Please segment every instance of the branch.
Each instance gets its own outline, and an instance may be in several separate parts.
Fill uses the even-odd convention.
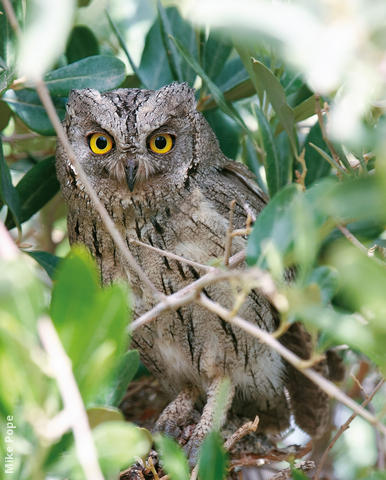
[[[319,480],[321,471],[330,451],[335,444],[338,439],[349,427],[351,423],[358,414],[355,410],[354,412],[348,419],[339,429],[336,433],[325,451],[322,456],[317,469],[315,473],[314,480]],[[384,379],[381,379],[370,395],[365,399],[361,405],[362,409],[363,408],[368,405],[378,391],[384,383]]]
[[[53,324],[49,317],[43,317],[38,322],[38,330],[40,338],[44,348],[47,353],[51,368],[62,398],[64,406],[64,410],[72,413],[68,416],[69,426],[73,432],[76,450],[79,461],[88,480],[103,480],[103,476],[98,461],[98,457],[84,405],[75,379],[72,372],[71,363],[63,347]]]
[[[380,423],[378,419],[359,405],[345,394],[330,381],[310,368],[304,368],[304,361],[291,351],[285,347],[268,332],[263,330],[238,316],[232,316],[230,311],[226,309],[217,303],[211,300],[202,293],[197,300],[198,303],[225,320],[242,329],[262,342],[266,344],[276,351],[289,363],[300,371],[326,393],[331,397],[335,398],[379,429],[382,433],[386,434],[386,427]]]

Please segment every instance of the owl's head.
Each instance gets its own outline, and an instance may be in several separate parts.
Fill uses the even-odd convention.
[[[218,143],[212,131],[201,114],[197,112],[194,91],[186,84],[173,83],[155,91],[138,89],[119,89],[104,93],[91,89],[73,90],[69,96],[64,124],[69,140],[76,155],[92,184],[101,188],[113,188],[126,189],[128,193],[138,191],[150,184],[177,183],[195,169],[202,158],[207,158],[209,163],[219,157]],[[58,145],[58,175],[66,173],[67,178],[76,174],[64,154],[63,149]]]

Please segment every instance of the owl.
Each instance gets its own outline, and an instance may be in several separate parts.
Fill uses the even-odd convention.
[[[120,89],[104,93],[91,89],[73,90],[69,96],[64,127],[71,145],[89,180],[140,267],[161,293],[170,295],[198,279],[204,272],[197,266],[149,249],[145,244],[203,265],[224,257],[225,239],[229,224],[230,203],[233,199],[233,228],[245,228],[248,210],[258,217],[267,200],[246,167],[225,157],[212,130],[201,113],[197,111],[194,91],[186,84],[173,83],[158,90]],[[328,402],[325,394],[266,345],[196,303],[161,313],[153,322],[134,330],[131,344],[139,350],[142,361],[171,396],[171,401],[156,423],[155,429],[176,437],[194,408],[202,408],[202,416],[185,448],[192,463],[196,460],[198,448],[212,424],[216,395],[224,378],[230,380],[227,408],[230,414],[253,418],[260,416],[259,428],[266,432],[281,432],[288,428],[291,411],[299,426],[311,435],[320,435],[328,420]],[[130,283],[134,298],[134,313],[137,318],[158,303],[116,247],[101,221],[60,142],[57,148],[57,174],[68,210],[68,229],[70,242],[85,244],[98,263],[103,284],[124,279]],[[270,333],[279,326],[278,314],[268,300],[257,290],[251,290],[239,311],[240,316]],[[302,358],[307,359],[311,353],[310,335],[296,322],[280,340]],[[234,292],[228,282],[224,281],[205,286],[203,294],[230,310],[234,305]],[[246,238],[241,236],[233,239],[231,255],[246,249]],[[323,362],[316,367],[326,373],[327,365]]]

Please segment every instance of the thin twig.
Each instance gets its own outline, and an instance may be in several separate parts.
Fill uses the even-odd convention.
[[[330,381],[310,368],[304,368],[304,361],[291,351],[285,347],[268,332],[263,330],[238,316],[232,316],[230,311],[213,301],[201,293],[197,300],[198,303],[222,318],[242,329],[256,338],[263,343],[266,344],[279,353],[285,360],[296,368],[326,393],[331,397],[335,398],[379,429],[382,433],[386,434],[386,427],[380,423],[378,419],[371,414],[346,395]]]
[[[181,306],[193,301],[199,290],[215,280],[215,279],[219,280],[219,275],[217,269],[216,271],[207,273],[197,280],[191,283],[182,289],[167,297],[150,310],[136,319],[129,327],[131,332],[140,327],[154,320],[163,312],[170,309],[174,309],[175,310]],[[231,257],[229,261],[229,267],[230,269],[234,268],[243,262],[245,258],[245,252],[241,251]],[[224,274],[226,272],[220,272],[220,274]],[[230,277],[227,275],[225,279]]]
[[[337,224],[337,227],[346,238],[356,247],[362,251],[367,255],[368,254],[368,250],[346,227],[340,224]]]
[[[232,449],[234,445],[238,442],[248,434],[256,431],[259,423],[259,418],[257,415],[252,423],[252,421],[248,422],[240,427],[240,428],[229,437],[224,444],[224,448],[228,451]]]
[[[207,265],[202,264],[185,258],[181,256],[165,250],[163,250],[135,239],[128,238],[128,242],[141,246],[158,253],[163,256],[168,257],[174,259],[178,261],[206,271],[209,272],[215,270],[215,267]]]
[[[229,209],[229,221],[228,228],[226,234],[224,253],[224,265],[228,267],[231,252],[232,242],[233,236],[232,238],[233,226],[233,217],[236,201],[235,199],[230,202]]]
[[[341,160],[334,147],[328,138],[323,117],[322,111],[320,105],[320,96],[316,94],[315,95],[315,109],[320,127],[322,135],[322,137],[331,153],[332,156],[335,162],[340,166],[341,166]]]
[[[94,207],[99,214],[103,223],[128,264],[136,273],[141,280],[151,293],[157,298],[163,298],[163,295],[159,292],[133,257],[122,237],[89,181],[80,163],[74,153],[58,117],[49,92],[43,80],[41,79],[36,82],[36,89],[42,103],[46,110],[48,116],[66,152],[68,158],[75,169],[81,182],[84,186],[87,194],[90,198]]]
[[[320,475],[321,471],[330,451],[335,444],[338,439],[349,427],[351,423],[354,419],[360,412],[354,410],[354,412],[348,419],[339,429],[336,433],[325,451],[322,456],[317,469],[315,473],[314,480],[319,480]],[[368,405],[378,391],[384,383],[384,379],[381,379],[370,395],[365,399],[361,405],[361,409]],[[385,431],[382,432],[385,433]]]
[[[38,320],[38,330],[40,338],[44,348],[47,353],[49,362],[55,379],[57,383],[63,402],[65,410],[72,413],[68,416],[69,426],[73,432],[78,459],[88,480],[103,480],[103,476],[98,461],[98,457],[84,405],[75,379],[72,372],[71,363],[61,343],[50,317],[44,317]]]
[[[15,32],[17,36],[21,36],[21,30],[13,8],[10,1],[8,0],[2,0],[2,3],[7,17],[10,24],[12,28]]]

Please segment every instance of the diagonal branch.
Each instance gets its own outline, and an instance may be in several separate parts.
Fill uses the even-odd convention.
[[[198,303],[225,320],[242,329],[262,342],[266,344],[276,351],[289,363],[300,371],[326,393],[331,397],[335,398],[376,427],[382,433],[386,434],[386,427],[380,423],[378,419],[346,395],[330,381],[310,368],[304,368],[304,361],[291,351],[285,347],[268,332],[263,330],[238,316],[232,316],[231,312],[201,293],[197,301]]]

